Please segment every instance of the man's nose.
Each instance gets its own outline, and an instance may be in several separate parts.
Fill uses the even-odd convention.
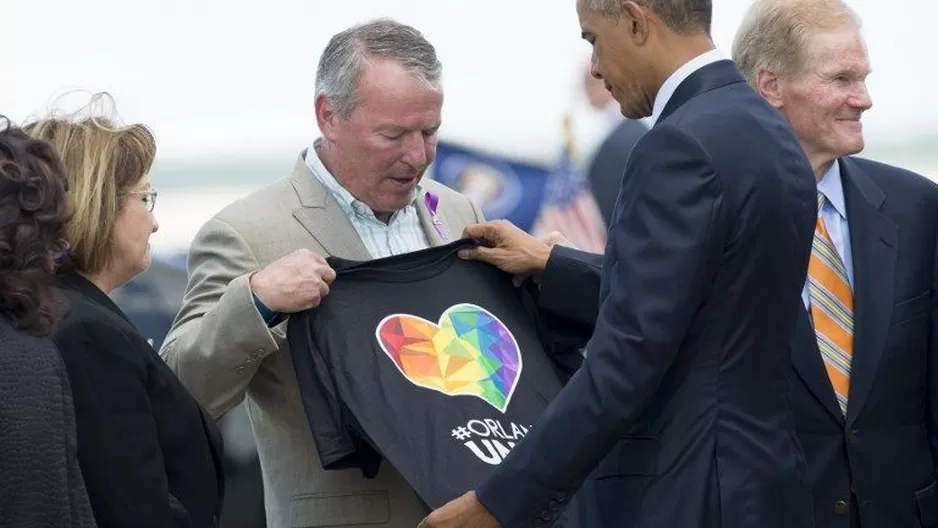
[[[422,169],[426,167],[428,159],[426,141],[426,139],[421,132],[419,132],[407,136],[404,147],[405,151],[403,159],[410,166],[418,169]]]
[[[860,83],[859,87],[854,95],[851,99],[851,103],[854,107],[862,109],[864,111],[869,110],[873,104],[869,92],[865,83]]]

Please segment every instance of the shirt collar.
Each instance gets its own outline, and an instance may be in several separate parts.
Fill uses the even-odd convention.
[[[305,158],[307,166],[313,174],[329,191],[336,200],[343,211],[347,214],[360,214],[371,209],[359,200],[338,181],[325,166],[320,157],[316,147],[321,140],[317,140],[307,151]],[[415,206],[418,197],[422,192],[422,187],[419,182],[408,206]]]
[[[837,212],[843,219],[847,218],[843,185],[839,159],[835,161],[817,184],[818,191],[824,195],[826,200]]]
[[[698,56],[686,63],[674,72],[661,86],[655,98],[652,115],[649,121],[649,126],[654,126],[660,117],[670,99],[680,84],[689,76],[706,65],[725,59],[726,57],[719,49],[713,49]]]

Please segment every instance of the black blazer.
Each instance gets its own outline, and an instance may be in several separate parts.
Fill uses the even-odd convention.
[[[625,170],[626,163],[632,150],[638,141],[649,130],[641,120],[624,119],[616,127],[603,141],[591,160],[587,172],[587,176],[590,188],[598,205],[606,226],[611,223],[613,210]]]
[[[27,335],[15,329],[7,318],[0,314],[0,525],[4,528],[94,528],[95,524],[78,461],[75,421],[71,393],[64,365],[51,340]]]
[[[67,273],[60,276],[60,285],[69,303],[69,313],[53,336],[65,362],[72,387],[78,434],[79,460],[96,520],[100,528],[153,527],[182,527],[203,528],[216,526],[223,496],[222,439],[215,425],[158,355],[105,293],[78,274]]]
[[[592,508],[568,526],[659,528],[805,528],[814,526],[803,454],[797,440],[788,390],[790,336],[800,310],[800,292],[805,278],[816,216],[816,186],[811,168],[788,124],[748,86],[732,61],[718,61],[695,72],[680,84],[657,123],[636,145],[626,167],[604,258],[556,248],[551,260],[570,260],[575,272],[558,276],[548,271],[542,279],[543,308],[595,326],[584,363],[527,434],[477,490],[478,499],[507,527],[550,527],[580,487],[584,507]]]
[[[938,526],[938,457],[938,318],[935,311],[938,304],[938,187],[918,174],[860,158],[847,157],[840,160],[854,267],[855,312],[854,317],[854,353],[851,371],[849,400],[846,420],[838,407],[819,352],[807,311],[802,308],[791,351],[793,362],[791,382],[798,434],[808,463],[818,527],[839,528],[850,526],[848,510],[857,508],[862,528],[914,528]]]

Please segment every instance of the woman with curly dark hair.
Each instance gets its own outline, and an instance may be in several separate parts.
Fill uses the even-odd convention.
[[[48,337],[62,312],[64,302],[56,292],[54,278],[55,257],[64,249],[59,242],[60,232],[67,218],[66,183],[63,165],[49,144],[32,139],[0,116],[0,526],[15,528],[55,526],[70,527],[91,527],[95,525],[77,457],[76,429],[70,387],[62,359]]]

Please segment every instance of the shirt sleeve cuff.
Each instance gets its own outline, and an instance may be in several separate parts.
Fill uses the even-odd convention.
[[[272,310],[265,305],[256,294],[252,291],[253,302],[259,314],[268,327],[276,326],[281,320],[281,314]]]

